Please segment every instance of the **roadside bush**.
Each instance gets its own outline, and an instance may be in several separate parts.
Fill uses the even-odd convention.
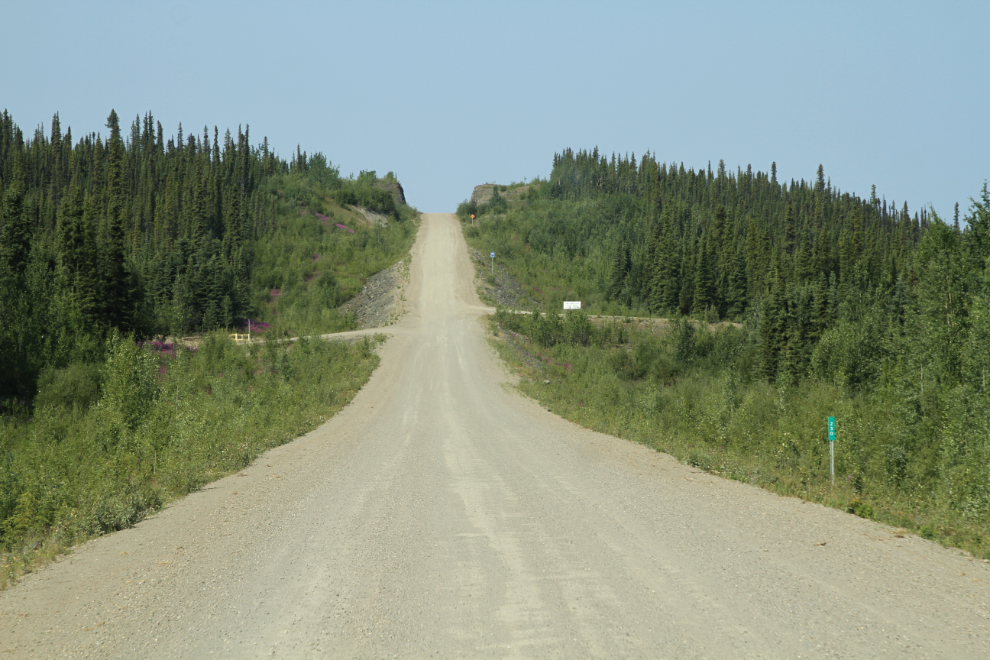
[[[102,364],[77,362],[61,369],[49,367],[42,371],[38,381],[38,392],[35,402],[35,408],[56,408],[68,411],[85,411],[99,398],[103,374]]]
[[[595,341],[597,335],[595,326],[590,321],[585,313],[579,310],[571,310],[565,313],[565,317],[563,331],[564,341],[570,345],[583,346],[587,346]]]
[[[465,200],[458,205],[456,213],[462,222],[470,222],[472,214],[477,217],[480,214],[477,202]],[[474,232],[477,232],[476,227]]]
[[[332,192],[331,196],[338,204],[343,205],[361,206],[399,219],[394,199],[390,192],[367,185],[353,184],[349,182]]]
[[[157,396],[159,389],[156,376],[159,368],[157,356],[151,351],[144,349],[115,331],[108,340],[107,359],[105,367],[105,380],[98,408],[108,417],[120,422],[129,430],[133,430],[144,418]]]
[[[883,330],[876,321],[875,316],[869,315],[859,323],[840,322],[836,326],[825,331],[820,341],[813,350],[811,360],[811,372],[816,378],[833,380],[839,385],[854,388],[860,388],[879,379],[883,355],[883,345],[878,339],[882,334]]]

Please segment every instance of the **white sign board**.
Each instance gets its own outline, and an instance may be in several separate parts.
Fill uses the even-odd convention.
[[[495,256],[495,252],[491,252],[490,256],[493,260]]]
[[[563,301],[563,310],[577,310],[581,309],[581,301]]]

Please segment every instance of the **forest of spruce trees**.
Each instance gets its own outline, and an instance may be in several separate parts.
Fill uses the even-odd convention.
[[[324,193],[335,195],[341,203],[358,204],[398,217],[392,194],[371,185],[364,174],[359,182],[343,179],[322,154],[308,155],[297,148],[289,162],[276,156],[266,139],[252,146],[248,128],[221,135],[216,128],[186,135],[180,124],[177,136],[166,139],[162,126],[150,113],[135,118],[128,131],[114,110],[108,115],[106,137],[90,133],[75,141],[69,128],[63,133],[58,114],[53,117],[49,134],[39,129],[27,137],[6,111],[0,117],[0,319],[0,401],[30,401],[41,369],[97,360],[106,337],[114,330],[140,338],[172,336],[243,326],[252,311],[251,283],[255,242],[275,233],[280,187],[290,175],[305,175]],[[335,288],[327,273],[320,283]],[[340,296],[328,295],[331,306]]]
[[[561,277],[561,296],[583,296],[593,306],[664,316],[679,315],[711,321],[749,321],[758,333],[762,376],[793,380],[827,370],[856,386],[878,379],[884,361],[899,353],[928,366],[930,378],[949,385],[965,382],[982,390],[990,362],[984,349],[987,293],[985,275],[990,249],[990,197],[985,186],[962,219],[957,205],[950,225],[926,208],[911,214],[905,202],[900,208],[873,193],[866,199],[834,189],[819,166],[816,181],[779,182],[774,164],[768,174],[747,169],[729,173],[722,162],[715,171],[658,162],[650,155],[608,159],[596,150],[557,153],[549,179],[530,186],[525,206],[511,209],[501,222],[485,225],[487,244],[510,261],[515,255],[531,264],[530,273],[569,272]],[[493,215],[495,209],[475,209]]]

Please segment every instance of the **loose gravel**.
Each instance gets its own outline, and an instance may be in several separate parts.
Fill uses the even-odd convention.
[[[402,295],[404,284],[408,279],[408,260],[403,260],[369,278],[357,295],[338,309],[343,313],[356,313],[359,329],[376,328],[394,324],[403,314]]]

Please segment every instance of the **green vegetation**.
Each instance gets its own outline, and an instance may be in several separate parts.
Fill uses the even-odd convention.
[[[108,338],[105,364],[75,363],[66,368],[45,370],[31,419],[4,418],[0,425],[0,589],[30,568],[86,538],[128,527],[171,500],[245,466],[264,451],[312,430],[346,404],[367,380],[379,361],[369,340],[355,345],[304,339],[294,342],[268,342],[236,347],[223,333],[212,333],[194,350],[158,343],[139,345],[117,334]]]
[[[986,380],[990,331],[990,197],[985,186],[964,224],[948,225],[932,212],[910,215],[874,195],[868,201],[832,189],[820,168],[816,182],[777,183],[775,173],[691,171],[657,164],[653,159],[611,159],[569,151],[556,158],[550,180],[533,182],[526,205],[497,212],[482,208],[477,229],[465,232],[472,247],[498,252],[502,263],[546,309],[559,310],[561,299],[581,299],[592,312],[667,317],[654,331],[637,323],[613,323],[576,341],[578,320],[498,314],[504,353],[532,375],[521,387],[556,411],[585,425],[639,440],[707,470],[836,506],[990,557],[990,394]],[[828,482],[827,416],[838,419],[836,486]]]
[[[363,279],[398,260],[409,249],[414,233],[415,212],[377,186],[396,183],[393,175],[380,182],[374,172],[363,172],[355,179],[344,179],[321,153],[310,156],[298,149],[289,163],[273,155],[266,139],[257,147],[250,145],[248,131],[238,129],[236,141],[228,130],[221,143],[217,129],[186,137],[164,139],[162,128],[150,115],[135,120],[125,140],[115,111],[108,117],[109,136],[87,135],[73,145],[70,129],[64,136],[56,114],[49,138],[39,129],[29,141],[5,111],[0,117],[0,196],[3,200],[0,240],[0,395],[0,411],[29,407],[36,393],[37,376],[47,367],[64,368],[76,362],[98,362],[106,339],[115,330],[138,338],[177,337],[219,329],[243,329],[248,319],[275,326],[280,335],[341,329],[350,323],[332,309],[355,292]],[[341,201],[363,204],[385,221],[374,225]]]
[[[115,111],[108,117],[109,136],[87,135],[75,143],[55,115],[49,137],[39,129],[28,141],[6,111],[0,117],[0,571],[0,585],[77,540],[127,526],[169,500],[248,463],[263,450],[306,431],[336,411],[366,381],[377,362],[368,342],[357,347],[306,341],[285,344],[274,339],[352,329],[355,319],[339,314],[335,307],[355,294],[367,277],[403,258],[413,241],[417,215],[387,190],[399,188],[393,174],[380,179],[371,171],[347,179],[320,153],[310,156],[298,149],[289,162],[275,156],[266,140],[252,147],[247,131],[193,135],[167,139],[150,114],[135,120],[126,139]],[[227,332],[245,332],[249,320],[254,334],[270,341],[237,348]]]
[[[369,276],[391,266],[408,252],[414,240],[418,217],[415,211],[406,205],[397,206],[389,193],[373,187],[376,180],[374,172],[363,172],[356,181],[342,180],[341,187],[329,189],[308,176],[280,175],[271,182],[278,196],[278,221],[264,239],[252,243],[252,307],[259,321],[272,323],[278,336],[297,336],[355,329],[354,319],[340,314],[335,308],[356,294]],[[372,225],[358,210],[337,205],[337,192],[352,192],[359,196],[359,206],[379,214],[380,222]]]

